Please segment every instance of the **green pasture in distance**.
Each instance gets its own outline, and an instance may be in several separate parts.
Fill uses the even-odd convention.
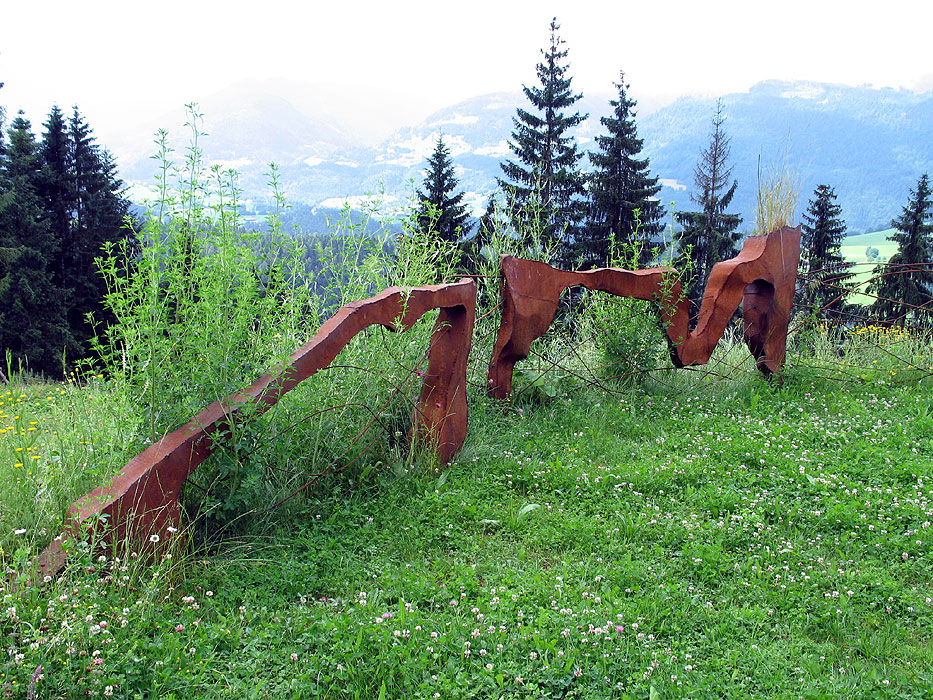
[[[892,256],[897,250],[897,244],[887,239],[896,229],[890,228],[884,230],[845,237],[840,250],[845,259],[853,262],[857,265],[854,270],[855,279],[860,289],[864,289],[873,274],[874,265],[868,258],[865,251],[869,246],[879,249],[879,262],[886,260]],[[852,302],[866,305],[871,304],[873,300],[863,294],[856,294],[851,297]]]
[[[841,253],[848,260],[859,263],[869,262],[865,250],[870,246],[878,249],[881,258],[888,258],[896,252],[897,244],[887,239],[896,229],[890,228],[884,230],[846,237],[841,247]]]

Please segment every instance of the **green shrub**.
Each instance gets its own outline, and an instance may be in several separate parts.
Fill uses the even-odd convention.
[[[588,292],[585,298],[585,329],[593,338],[598,352],[601,378],[619,384],[638,385],[643,383],[653,370],[670,366],[666,339],[659,312],[658,300],[647,301],[631,298],[622,298],[603,292]],[[610,266],[628,269],[639,269],[640,248],[636,245],[616,248],[611,253]]]
[[[145,421],[146,438],[152,442],[190,418],[206,405],[230,395],[281,359],[317,320],[317,309],[301,277],[300,250],[282,231],[275,214],[268,219],[266,232],[247,229],[242,223],[235,171],[205,167],[199,142],[201,116],[190,109],[191,140],[183,167],[179,170],[170,162],[166,131],[159,132],[159,197],[150,203],[138,235],[140,246],[137,256],[109,246],[99,264],[109,290],[104,302],[116,321],[96,338],[96,349],[107,373],[119,388],[133,396]],[[284,204],[274,167],[269,171],[272,193],[278,212]]]

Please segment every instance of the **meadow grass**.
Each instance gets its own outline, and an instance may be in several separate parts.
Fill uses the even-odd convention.
[[[869,262],[865,254],[866,248],[870,246],[878,249],[880,257],[887,259],[897,251],[897,244],[887,238],[896,230],[892,228],[874,232],[848,236],[842,240],[841,252],[844,258],[853,262]]]
[[[14,697],[256,697],[423,698],[928,697],[933,693],[931,525],[933,518],[933,392],[928,369],[907,369],[871,343],[841,359],[831,338],[822,344],[801,338],[781,383],[762,380],[734,345],[718,350],[710,372],[663,372],[624,390],[573,389],[553,397],[530,393],[501,404],[472,393],[470,435],[455,463],[440,475],[419,470],[416,462],[375,470],[366,480],[344,474],[324,478],[281,518],[269,513],[250,538],[224,540],[213,548],[172,552],[146,563],[131,551],[98,552],[78,546],[64,576],[43,586],[6,591],[0,625],[7,654],[0,666],[0,691]],[[60,388],[100,396],[105,386]],[[110,439],[96,430],[91,443]],[[35,396],[56,396],[47,386]]]
[[[903,330],[869,327],[849,331],[810,324],[793,336],[785,374],[771,382],[760,377],[734,328],[703,369],[671,370],[657,323],[642,304],[582,298],[583,317],[563,317],[517,368],[513,400],[495,403],[484,396],[486,364],[498,324],[495,278],[481,277],[481,307],[469,372],[470,429],[464,449],[444,473],[406,449],[405,440],[434,314],[403,335],[372,327],[353,340],[329,368],[304,382],[264,415],[247,415],[185,487],[186,531],[155,555],[130,542],[103,548],[90,530],[69,540],[69,563],[60,576],[26,586],[25,566],[58,531],[69,503],[111,477],[129,458],[213,400],[222,398],[305,340],[334,308],[392,285],[421,286],[449,276],[457,254],[410,224],[399,237],[365,236],[347,216],[335,231],[340,243],[325,254],[326,274],[303,280],[298,250],[288,242],[275,215],[261,237],[240,227],[235,174],[205,169],[198,146],[198,115],[192,108],[192,143],[176,185],[162,136],[160,194],[142,232],[143,253],[132,268],[112,249],[102,262],[117,323],[97,343],[106,371],[54,385],[15,380],[0,396],[0,558],[6,576],[0,608],[0,696],[34,698],[110,697],[133,698],[420,698],[929,697],[931,693],[931,572],[933,364],[929,339]],[[540,238],[510,229],[503,210],[501,228],[481,253],[481,272],[494,276],[499,252],[547,260]]]
[[[90,375],[79,382],[75,375],[60,383],[25,382],[14,375],[15,381],[0,391],[0,481],[3,485],[0,497],[0,559],[7,566],[14,559],[22,563],[47,544],[61,529],[67,508],[75,499],[109,479],[143,445],[135,440],[136,412],[126,396],[107,387],[101,375]]]
[[[851,281],[856,288],[856,292],[849,297],[850,302],[868,306],[875,302],[873,298],[860,292],[866,291],[868,284],[874,277],[874,271],[880,261],[870,261],[866,254],[866,248],[873,247],[879,250],[879,258],[886,260],[897,252],[897,244],[889,240],[888,236],[895,232],[895,228],[851,236],[844,238],[839,251],[845,260],[855,264],[851,271],[855,274]]]

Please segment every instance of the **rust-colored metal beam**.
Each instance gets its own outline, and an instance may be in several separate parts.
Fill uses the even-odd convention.
[[[800,228],[783,227],[768,235],[747,238],[738,257],[715,264],[709,278],[695,328],[689,330],[689,302],[682,296],[680,283],[674,270],[667,267],[633,271],[616,268],[604,268],[581,272],[559,270],[543,263],[505,256],[500,261],[502,276],[502,320],[488,371],[488,394],[496,398],[506,398],[511,392],[514,363],[527,357],[532,342],[544,334],[553,322],[563,290],[576,285],[625,297],[656,301],[665,326],[673,363],[678,367],[703,364],[708,361],[730,318],[742,301],[746,342],[761,371],[767,374],[780,372],[784,361],[788,328],[800,255]]]
[[[299,383],[329,365],[354,336],[371,325],[381,325],[393,331],[406,331],[429,310],[441,309],[432,334],[427,367],[417,405],[413,412],[409,443],[433,451],[439,463],[448,464],[464,443],[467,427],[466,372],[475,318],[476,282],[467,278],[457,283],[406,289],[392,287],[369,299],[348,304],[322,325],[311,341],[294,353],[277,372],[262,375],[255,383],[225,400],[213,403],[188,422],[134,457],[106,486],[99,487],[70,505],[64,531],[41,553],[36,563],[38,578],[58,572],[67,557],[61,542],[84,528],[107,524],[107,538],[148,538],[154,532],[165,538],[168,526],[177,525],[180,517],[178,499],[187,477],[213,452],[216,436],[226,433],[246,405],[264,412]]]

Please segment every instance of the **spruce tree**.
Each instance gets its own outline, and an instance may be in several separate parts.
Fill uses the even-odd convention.
[[[517,109],[517,116],[513,118],[514,129],[509,145],[516,159],[500,164],[505,177],[498,180],[516,214],[515,226],[521,232],[535,232],[547,244],[559,244],[558,256],[563,264],[572,263],[572,248],[586,214],[585,180],[578,164],[583,155],[569,131],[583,121],[587,115],[568,112],[583,95],[572,93],[566,58],[569,52],[561,47],[565,43],[558,35],[559,26],[555,17],[550,24],[550,43],[547,50],[542,50],[543,61],[536,66],[540,86],[523,86],[523,91],[533,110]]]
[[[39,191],[52,233],[57,242],[57,253],[53,265],[54,280],[57,286],[64,287],[73,270],[73,249],[74,245],[71,228],[73,211],[75,206],[75,194],[72,167],[71,147],[66,120],[59,106],[54,106],[45,124],[45,130],[40,147],[40,156],[41,168],[39,180]]]
[[[903,326],[911,316],[919,325],[930,327],[933,323],[931,311],[933,304],[933,219],[933,201],[928,173],[923,173],[900,217],[891,222],[896,231],[888,238],[898,244],[898,249],[885,264],[877,266],[873,272],[873,280],[869,286],[869,292],[876,296],[872,309],[879,319]]]
[[[53,268],[58,252],[57,243],[38,193],[40,182],[40,159],[30,123],[20,114],[10,125],[8,139],[0,166],[0,357],[8,350],[16,362],[22,362],[29,370],[55,376],[62,376],[63,360],[74,355],[76,348],[65,318],[67,295],[53,280]]]
[[[655,196],[661,189],[658,178],[649,176],[649,159],[639,159],[644,140],[638,138],[634,110],[636,102],[627,96],[628,85],[624,84],[624,74],[620,73],[620,82],[615,84],[618,91],[617,99],[609,101],[614,110],[611,116],[600,119],[608,134],[595,137],[598,151],[587,154],[595,170],[589,178],[590,205],[587,230],[579,242],[578,249],[584,268],[606,266],[612,247],[635,245],[639,247],[638,267],[643,267],[651,260],[658,246],[662,228],[663,209]]]
[[[444,240],[454,244],[470,231],[468,208],[463,203],[464,192],[456,192],[459,183],[454,173],[454,168],[450,153],[441,136],[438,136],[435,149],[428,161],[428,169],[423,184],[423,190],[417,191],[418,208],[416,216],[419,227],[423,230],[433,230]]]
[[[853,264],[845,260],[841,253],[841,245],[846,233],[846,226],[841,217],[841,208],[836,202],[836,196],[832,187],[822,184],[817,186],[806,211],[803,215],[800,271],[803,282],[801,302],[807,310],[815,310],[819,316],[833,316],[838,314],[844,305],[846,297],[851,290],[851,281],[854,275],[851,271]]]
[[[700,206],[700,211],[678,213],[676,218],[682,229],[678,241],[682,266],[686,263],[688,251],[691,270],[684,287],[686,295],[695,305],[699,304],[706,282],[715,263],[735,256],[740,235],[736,230],[741,221],[741,216],[727,213],[737,187],[737,181],[733,179],[730,185],[733,168],[728,163],[730,152],[730,140],[722,127],[725,120],[722,101],[718,100],[713,120],[709,146],[702,151],[700,160],[694,170],[694,192],[690,199]]]
[[[71,221],[69,247],[66,260],[66,276],[62,285],[70,292],[69,324],[76,338],[84,344],[92,335],[93,329],[87,318],[90,313],[102,321],[102,300],[107,291],[103,277],[98,272],[95,261],[101,254],[106,244],[120,241],[133,234],[125,226],[130,201],[123,195],[123,183],[117,174],[115,161],[110,153],[98,145],[91,129],[75,107],[68,123],[72,206],[70,214]]]

